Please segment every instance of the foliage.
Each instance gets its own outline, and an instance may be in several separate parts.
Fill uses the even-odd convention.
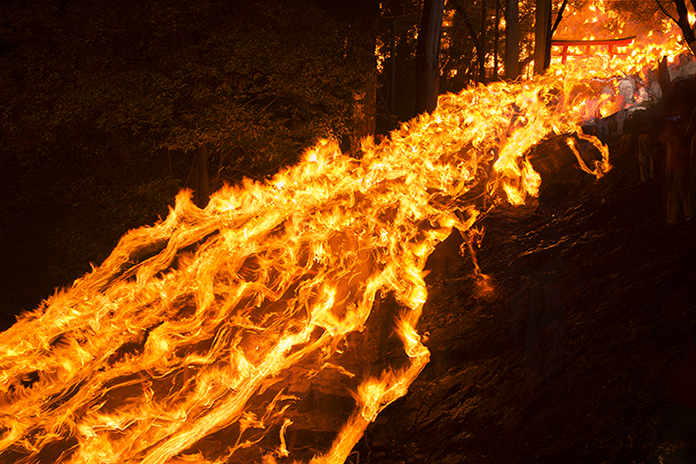
[[[364,72],[354,62],[347,47],[358,33],[350,20],[327,0],[259,0],[153,1],[63,0],[20,0],[0,3],[0,150],[0,212],[7,220],[0,235],[13,241],[0,250],[1,256],[15,263],[31,261],[26,254],[19,259],[12,249],[29,247],[53,265],[47,270],[41,267],[25,270],[55,284],[67,284],[83,272],[88,261],[100,262],[127,229],[151,222],[164,215],[177,190],[190,185],[194,150],[203,143],[209,150],[215,188],[244,175],[259,178],[295,160],[302,148],[322,137],[341,137],[349,132],[351,92],[364,84]],[[44,220],[41,243],[22,243],[28,226]]]
[[[5,6],[6,28],[3,40],[11,45],[13,52],[3,57],[3,97],[11,103],[3,116],[9,130],[30,147],[48,150],[56,145],[80,144],[98,152],[106,152],[126,138],[135,139],[140,145],[186,151],[203,144],[217,148],[270,146],[285,155],[319,136],[341,136],[346,132],[349,90],[360,82],[360,77],[346,62],[345,37],[351,32],[338,19],[328,17],[316,3],[290,5],[272,0],[257,2],[230,1],[186,2],[182,1],[120,2],[74,0],[54,5],[48,1]]]

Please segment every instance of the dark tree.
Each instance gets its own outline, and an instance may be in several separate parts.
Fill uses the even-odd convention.
[[[684,0],[673,0],[677,13],[677,18],[674,17],[659,0],[656,0],[657,5],[662,11],[666,15],[671,19],[679,26],[686,41],[692,53],[696,56],[696,36],[689,22],[687,7]],[[693,0],[691,5],[694,6]]]
[[[480,46],[478,54],[479,60],[479,82],[486,83],[486,70],[485,66],[486,58],[486,39],[487,19],[487,15],[486,0],[481,0],[481,17],[480,40]]]
[[[481,25],[479,33],[476,31],[468,15],[467,9],[454,1],[453,5],[456,10],[461,16],[476,50],[478,66],[478,82],[486,82],[486,76],[485,66],[486,58],[486,27],[487,23],[486,18],[486,7],[485,0],[481,0]]]
[[[348,57],[354,64],[362,79],[352,92],[351,110],[352,114],[352,126],[349,138],[349,148],[351,152],[357,154],[360,150],[360,141],[364,138],[375,134],[376,121],[377,75],[375,49],[380,8],[379,2],[372,0],[363,0],[354,2],[343,2],[345,10],[344,15],[357,33],[350,36]]]
[[[551,18],[552,0],[536,0],[535,42],[534,63],[534,72],[542,75],[548,66],[546,61],[547,49],[550,53],[551,34]]]
[[[421,20],[421,27],[418,38],[418,45],[416,59],[416,113],[431,112],[436,108],[437,104],[439,73],[438,63],[444,6],[444,0],[425,0]]]
[[[506,79],[516,79],[519,75],[519,0],[508,0],[506,12],[506,43],[505,66]]]
[[[498,72],[499,62],[498,57],[499,37],[500,15],[501,9],[500,0],[495,0],[495,14],[494,37],[494,44],[493,48],[494,52],[494,60],[493,75],[496,80],[499,78]]]

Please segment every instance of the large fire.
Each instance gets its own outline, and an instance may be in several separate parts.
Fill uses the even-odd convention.
[[[598,79],[615,89],[623,76],[645,72],[665,53],[673,58],[682,50],[673,40],[654,45],[645,34],[628,55],[600,65],[554,65],[548,74],[524,81],[496,83],[441,97],[436,112],[412,120],[379,144],[366,139],[361,160],[343,155],[335,143],[324,140],[306,152],[300,163],[261,183],[248,180],[215,193],[205,210],[193,206],[188,192],[180,193],[166,221],[129,232],[103,264],[20,319],[0,337],[0,458],[3,462],[132,463],[290,462],[297,459],[331,463],[344,462],[367,426],[385,406],[403,395],[430,359],[416,328],[427,294],[423,268],[434,247],[455,229],[466,235],[480,211],[505,200],[516,205],[537,194],[541,181],[527,157],[530,148],[551,134],[562,134],[574,148],[579,138],[597,148],[593,157],[575,150],[582,169],[598,177],[610,168],[607,148],[595,137],[584,134],[580,127],[600,107],[616,112],[625,106],[618,92],[608,93],[589,82]],[[359,350],[367,345],[369,319],[380,316],[376,302],[391,294],[401,309],[388,324],[400,339],[402,355],[368,366]],[[351,400],[340,407],[343,417],[326,443],[304,440],[292,430],[312,430],[312,409],[321,403],[318,390]]]

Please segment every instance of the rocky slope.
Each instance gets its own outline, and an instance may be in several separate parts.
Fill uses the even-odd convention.
[[[348,461],[356,463],[507,463],[696,462],[696,347],[694,339],[696,288],[696,226],[693,219],[678,226],[665,225],[659,159],[664,149],[656,147],[657,176],[641,183],[636,135],[623,135],[610,139],[613,170],[597,182],[573,166],[572,156],[560,139],[547,141],[534,152],[533,160],[545,179],[541,202],[519,208],[499,207],[481,221],[486,232],[476,256],[486,279],[474,276],[471,256],[457,256],[462,239],[453,235],[438,248],[431,259],[430,294],[419,329],[426,337],[433,358],[406,396],[388,407],[369,428]]]

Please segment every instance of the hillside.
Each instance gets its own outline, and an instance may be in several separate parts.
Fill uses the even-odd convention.
[[[457,255],[462,239],[454,236],[442,243],[431,258],[430,293],[419,331],[427,334],[432,360],[405,397],[390,405],[369,428],[352,456],[353,462],[398,463],[509,463],[693,462],[696,457],[696,355],[693,339],[696,286],[696,225],[693,220],[677,226],[667,226],[663,215],[660,167],[655,178],[641,183],[638,161],[637,136],[625,135],[610,139],[612,171],[596,182],[573,166],[572,155],[560,140],[546,140],[534,153],[533,160],[547,185],[562,183],[569,193],[542,193],[542,201],[520,208],[498,207],[480,222],[486,231],[477,255],[482,272],[487,275],[490,289],[484,292],[479,278],[472,277],[472,260]]]

